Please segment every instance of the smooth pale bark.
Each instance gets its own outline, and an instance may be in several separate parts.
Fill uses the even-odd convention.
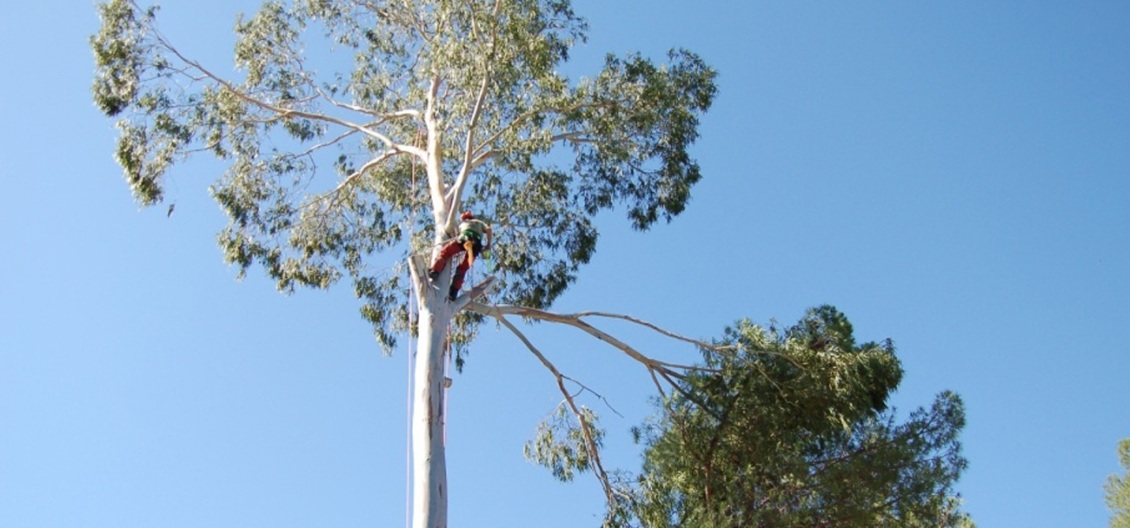
[[[410,268],[420,304],[418,310],[418,338],[414,367],[414,383],[412,427],[413,491],[412,528],[446,528],[448,488],[446,472],[445,443],[446,340],[448,330],[455,314],[492,288],[494,280],[489,278],[469,289],[453,302],[447,298],[450,276],[443,272],[435,285],[429,284],[426,274],[428,263],[418,254],[410,260]]]
[[[427,284],[426,269],[423,259],[413,259],[413,276],[419,295],[418,328],[419,334],[414,365],[414,386],[412,423],[413,487],[413,528],[447,528],[447,500],[448,494],[444,438],[445,344],[447,331],[457,306],[448,301],[443,293],[447,287],[437,288]]]

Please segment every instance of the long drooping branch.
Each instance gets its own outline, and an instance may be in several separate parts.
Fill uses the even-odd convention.
[[[565,383],[569,378],[561,373],[559,369],[515,326],[500,313],[495,313],[494,317],[514,334],[555,378],[558,388],[571,412],[578,421],[589,459],[596,475],[605,493],[610,507],[618,503],[617,496],[601,460],[593,429],[593,424],[587,419],[585,414],[575,401],[575,397],[567,388]]]
[[[652,358],[626,343],[586,322],[584,318],[601,318],[621,320],[649,329],[669,338],[704,349],[720,352],[734,349],[733,345],[719,345],[683,336],[637,318],[625,315],[594,311],[569,314],[560,314],[532,308],[509,305],[489,305],[476,302],[469,302],[467,308],[478,313],[500,320],[505,316],[512,315],[536,320],[559,323],[574,327],[613,347],[644,366],[661,396],[666,397],[666,388],[670,388],[716,418],[721,418],[713,408],[699,396],[688,390],[684,382],[689,372],[718,373],[718,369],[663,361]],[[772,351],[758,350],[758,354],[779,356],[799,367],[790,357]]]

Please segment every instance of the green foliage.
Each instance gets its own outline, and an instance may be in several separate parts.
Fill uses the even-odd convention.
[[[1118,449],[1119,460],[1124,472],[1122,476],[1114,475],[1110,476],[1105,486],[1106,496],[1106,503],[1112,514],[1110,521],[1110,528],[1130,528],[1130,482],[1127,481],[1130,474],[1130,437],[1119,442]]]
[[[565,482],[571,481],[577,473],[589,471],[593,462],[593,456],[584,437],[581,419],[587,424],[592,432],[594,445],[598,450],[602,445],[604,431],[597,427],[597,416],[589,408],[581,407],[579,417],[574,417],[563,404],[539,425],[535,437],[524,446],[524,454],[527,459],[549,469],[555,478]]]
[[[559,73],[573,45],[585,39],[587,25],[566,0],[412,0],[312,0],[266,1],[257,12],[237,19],[233,55],[240,76],[226,79],[182,54],[158,32],[155,8],[142,8],[133,0],[110,0],[98,6],[103,25],[91,40],[97,66],[93,94],[97,107],[119,122],[118,160],[137,199],[147,206],[161,201],[169,169],[191,155],[211,154],[228,165],[225,173],[211,182],[212,193],[231,221],[218,237],[226,259],[243,270],[260,265],[284,292],[300,286],[323,288],[347,277],[363,302],[362,312],[387,348],[407,325],[407,286],[395,264],[445,238],[452,213],[468,209],[496,223],[495,269],[502,302],[545,308],[564,292],[595,251],[598,234],[592,217],[605,209],[620,208],[634,227],[642,230],[682,212],[701,173],[688,150],[697,137],[698,120],[715,96],[714,72],[694,53],[674,50],[663,65],[637,55],[608,57],[601,73],[574,81]],[[461,334],[473,337],[475,318],[464,318]],[[438,175],[439,183],[429,188],[428,171]]]
[[[782,332],[743,322],[727,330],[717,349],[704,351],[704,369],[689,376],[681,390],[662,403],[664,413],[634,433],[646,447],[644,469],[638,479],[620,482],[632,499],[622,510],[610,512],[610,524],[621,526],[673,527],[806,526],[964,526],[970,521],[959,511],[951,488],[967,464],[960,452],[958,434],[964,425],[964,408],[958,395],[942,392],[928,409],[916,409],[904,423],[898,424],[885,402],[903,375],[891,343],[855,343],[850,322],[831,306],[811,310],[798,324]]]
[[[142,46],[146,31],[131,2],[115,1],[97,6],[103,23],[99,33],[90,38],[98,70],[93,88],[95,104],[109,116],[116,116],[136,101],[139,88],[141,72],[148,67],[147,48]],[[151,12],[143,16],[153,16]]]

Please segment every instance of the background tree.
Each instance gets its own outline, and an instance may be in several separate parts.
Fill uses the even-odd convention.
[[[1122,476],[1114,475],[1110,476],[1105,486],[1106,496],[1106,503],[1112,514],[1110,524],[1111,528],[1130,528],[1130,484],[1127,479],[1130,474],[1130,437],[1119,442],[1118,449],[1119,461],[1125,472]]]
[[[644,469],[638,479],[620,479],[626,495],[634,497],[617,516],[619,525],[657,527],[968,526],[972,524],[958,509],[952,487],[966,466],[957,437],[965,421],[961,398],[949,392],[938,395],[930,409],[918,409],[901,425],[887,408],[887,399],[903,377],[891,342],[856,344],[848,318],[827,305],[810,311],[799,323],[783,331],[762,328],[744,320],[726,331],[722,341],[703,351],[705,369],[691,373],[672,394],[661,401],[661,412],[636,435],[646,446]]]
[[[697,136],[698,119],[715,97],[714,72],[695,54],[676,49],[665,66],[640,56],[607,57],[602,71],[575,82],[559,72],[573,45],[585,38],[586,25],[566,0],[321,0],[265,1],[257,12],[236,21],[235,76],[226,76],[184,54],[157,29],[157,7],[144,8],[132,0],[112,0],[98,5],[103,25],[91,41],[97,65],[93,94],[97,106],[117,121],[120,136],[115,155],[138,202],[148,206],[161,202],[170,167],[196,154],[213,155],[228,165],[209,189],[230,220],[217,238],[226,258],[243,272],[257,264],[287,292],[301,286],[324,288],[348,278],[380,343],[391,351],[398,331],[417,332],[413,432],[415,526],[446,526],[446,474],[442,431],[445,343],[452,342],[459,365],[484,313],[503,320],[508,313],[580,324],[580,319],[541,312],[568,287],[595,250],[598,233],[592,218],[602,210],[621,207],[634,229],[645,230],[682,212],[701,173],[687,149]],[[455,234],[459,213],[467,209],[493,220],[498,230],[491,277],[451,303],[445,299],[449,275],[430,288],[422,268],[440,245]],[[591,411],[569,406],[587,459],[598,463],[599,437]],[[649,370],[673,377],[675,369],[632,352]],[[491,288],[501,308],[469,304]],[[616,500],[602,470],[598,472],[611,502]],[[563,377],[546,361],[567,397]]]

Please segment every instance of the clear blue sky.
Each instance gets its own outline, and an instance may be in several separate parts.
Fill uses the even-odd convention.
[[[980,526],[1105,526],[1102,482],[1117,469],[1116,442],[1130,435],[1130,352],[1126,337],[1130,312],[1130,3],[1122,1],[780,2],[580,1],[574,7],[591,21],[590,42],[575,54],[581,71],[608,51],[640,50],[657,57],[672,45],[695,49],[719,70],[721,91],[694,150],[706,175],[685,215],[645,235],[630,232],[619,215],[602,216],[603,237],[597,256],[556,309],[620,311],[699,337],[714,336],[735,319],[795,321],[809,305],[833,303],[851,318],[862,340],[893,338],[908,374],[895,402],[904,415],[949,388],[964,396],[969,414],[963,441],[971,466],[958,487]],[[0,190],[0,521],[3,528],[402,526],[405,520],[406,355],[382,356],[347,289],[282,296],[257,274],[237,283],[213,242],[224,220],[204,189],[218,169],[212,162],[185,166],[169,188],[177,213],[138,209],[111,158],[116,133],[89,101],[93,64],[86,40],[98,24],[91,1],[8,2],[0,19]],[[559,399],[551,379],[513,338],[489,325],[451,391],[449,433],[452,526],[595,527],[602,502],[591,477],[565,486],[522,459],[521,446]],[[636,470],[639,459],[625,432],[646,414],[650,381],[626,360],[577,334],[538,328],[535,335],[566,372],[607,395],[624,417],[605,412],[612,466]],[[166,1],[165,26],[191,54],[227,61],[234,1]],[[693,358],[694,350],[670,349],[664,341],[635,335],[637,344]]]

